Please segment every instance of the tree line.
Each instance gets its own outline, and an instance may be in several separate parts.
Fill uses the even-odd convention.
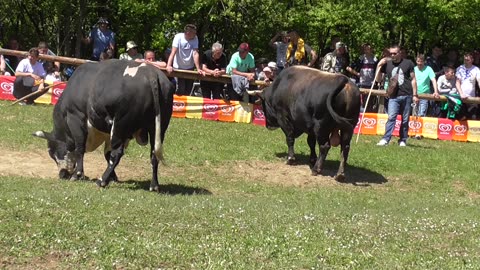
[[[89,58],[92,49],[81,42],[100,17],[107,17],[110,22],[112,30],[116,33],[117,57],[129,39],[140,45],[140,51],[151,49],[160,52],[170,46],[175,34],[182,31],[184,25],[191,23],[196,25],[201,49],[206,51],[216,40],[224,44],[227,53],[233,53],[241,42],[247,42],[251,45],[254,56],[274,59],[276,53],[268,46],[268,42],[278,31],[296,29],[308,44],[318,51],[328,46],[332,35],[338,35],[351,49],[351,54],[358,54],[361,44],[368,42],[379,54],[381,49],[391,44],[396,43],[406,47],[410,53],[428,53],[433,44],[439,44],[446,48],[455,48],[461,51],[471,50],[480,46],[480,31],[476,30],[480,22],[480,17],[475,11],[480,9],[480,1],[450,0],[296,0],[263,1],[247,0],[109,0],[8,0],[0,2],[1,15],[0,20],[0,43],[5,44],[9,37],[15,36],[20,42],[24,50],[37,45],[39,41],[48,41],[51,50],[59,55],[81,58]]]

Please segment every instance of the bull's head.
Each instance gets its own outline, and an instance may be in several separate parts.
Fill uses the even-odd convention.
[[[50,156],[56,163],[58,168],[59,174],[59,178],[64,179],[69,179],[73,175],[75,168],[76,163],[76,159],[74,153],[68,151],[65,142],[58,140],[50,133],[42,131],[35,131],[32,135],[36,137],[42,138],[47,140],[48,152]]]
[[[257,90],[247,91],[248,94],[251,95],[259,97],[262,102],[262,106],[266,122],[266,128],[272,130],[273,130],[279,127],[274,109],[269,102],[270,97],[271,93],[271,86],[268,87],[262,90]]]

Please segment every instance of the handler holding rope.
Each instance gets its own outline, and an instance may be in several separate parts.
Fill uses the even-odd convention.
[[[36,47],[29,50],[27,58],[22,60],[18,65],[15,73],[16,79],[14,83],[14,88],[13,93],[14,97],[22,101],[19,102],[20,105],[30,105],[34,103],[34,100],[44,94],[48,89],[44,85],[44,79],[46,75],[46,72],[43,67],[42,63],[38,62],[39,56],[39,51]],[[33,95],[29,95],[35,92],[38,94]],[[28,94],[29,98],[25,98]]]

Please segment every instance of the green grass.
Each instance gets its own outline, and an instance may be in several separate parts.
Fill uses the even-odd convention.
[[[480,194],[478,158],[479,144],[428,140],[409,140],[409,148],[395,146],[376,147],[379,136],[361,136],[359,144],[353,144],[347,171],[350,183],[338,184],[331,178],[318,177],[317,184],[302,186],[279,185],[250,179],[235,167],[246,162],[257,161],[275,166],[282,163],[286,152],[285,138],[280,130],[269,131],[262,127],[246,124],[223,123],[188,119],[172,119],[165,143],[165,154],[169,169],[160,172],[162,193],[158,194],[146,191],[149,185],[148,148],[131,144],[120,166],[128,166],[132,170],[145,169],[144,176],[100,189],[91,181],[75,182],[5,175],[0,177],[0,268],[17,269],[306,269],[480,269]],[[30,133],[38,129],[51,130],[51,106],[19,107],[0,101],[0,147],[10,151],[23,152],[26,156],[30,150],[45,150],[45,141],[33,138]],[[333,174],[338,167],[339,149],[331,148],[326,165],[327,172]],[[309,151],[303,136],[297,140],[296,151],[300,163],[307,162]],[[264,178],[273,177],[266,170]]]

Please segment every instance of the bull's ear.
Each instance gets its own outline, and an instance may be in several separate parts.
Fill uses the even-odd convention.
[[[47,140],[48,141],[52,140],[52,136],[51,133],[46,132],[42,131],[37,131],[31,134],[35,137],[37,137],[42,138]]]

